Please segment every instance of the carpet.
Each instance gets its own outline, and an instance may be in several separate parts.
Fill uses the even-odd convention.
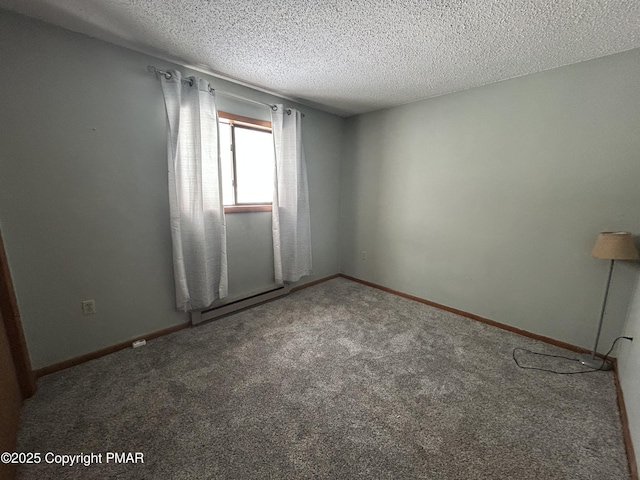
[[[560,375],[518,368],[511,357],[514,346],[569,357],[574,353],[341,278],[337,278],[242,312],[149,342],[145,347],[124,350],[38,380],[38,393],[24,404],[18,443],[20,452],[51,453],[46,461],[19,468],[20,479],[101,479],[108,478],[163,479],[526,479],[629,479],[612,372],[600,372],[581,375]],[[569,362],[520,353],[520,363],[551,368],[580,368]],[[87,465],[61,466],[66,456],[84,453]],[[133,453],[105,463],[107,453]]]

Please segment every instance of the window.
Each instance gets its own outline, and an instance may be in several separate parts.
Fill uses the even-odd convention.
[[[271,205],[273,193],[274,150],[270,122],[235,115],[219,111],[220,150],[223,190],[223,201],[225,208],[225,213],[231,213],[253,211],[271,211]]]

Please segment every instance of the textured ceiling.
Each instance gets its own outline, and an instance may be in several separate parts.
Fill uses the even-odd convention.
[[[452,92],[640,47],[640,0],[632,0],[226,0],[0,0],[0,7],[28,15],[62,27],[190,66],[196,66],[341,115],[352,115]]]

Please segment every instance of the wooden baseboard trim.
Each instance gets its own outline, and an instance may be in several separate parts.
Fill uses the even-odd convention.
[[[76,366],[91,360],[96,359],[123,349],[131,347],[132,343],[138,340],[150,340],[173,333],[191,326],[191,321],[144,335],[92,352],[32,371],[36,379],[62,370]],[[291,292],[298,291],[341,276],[339,273],[291,288]]]
[[[127,341],[123,342],[92,352],[32,371],[36,379],[59,371],[64,370],[118,351],[130,347],[133,342],[144,339],[151,340],[163,336],[191,327],[191,321],[134,338]],[[301,285],[292,288],[291,292],[297,291],[322,283],[340,276],[340,274],[336,274]]]
[[[318,284],[323,283],[332,279],[340,277],[342,275],[338,273],[338,274],[331,275],[308,283],[296,286],[292,288],[291,289],[291,293],[311,287]]]
[[[612,358],[613,364],[614,378],[616,390],[617,401],[622,427],[622,431],[624,443],[628,461],[628,464],[631,480],[639,480],[637,463],[633,443],[629,426],[628,417],[623,393],[619,379],[619,374],[617,360]]]
[[[150,340],[173,333],[191,326],[191,321],[144,335],[92,352],[32,371],[36,379],[62,370],[76,366],[91,360],[96,359],[123,349],[131,347],[132,343],[138,340]],[[291,288],[291,292],[297,291],[322,283],[340,276],[339,273]]]
[[[37,378],[76,366],[81,364],[104,356],[126,348],[130,348],[133,342],[140,340],[150,340],[170,334],[191,327],[191,321],[136,337],[129,340],[92,352],[76,357],[51,365],[38,369],[34,370],[34,375]]]
[[[440,309],[514,333],[579,353],[591,353],[588,349],[530,332],[464,311],[408,294],[377,284],[344,274],[338,273],[301,285],[292,288],[291,293],[340,277],[408,299]],[[150,340],[176,332],[191,327],[191,321],[128,340],[109,347],[45,367],[33,371],[33,375],[37,378],[57,372],[115,352],[130,347],[133,342],[144,339]],[[622,426],[622,430],[630,475],[632,480],[639,480],[636,460],[628,422],[628,416],[618,374],[617,361],[612,359],[618,407]]]
[[[343,274],[340,274],[341,277],[390,293],[452,313],[493,326],[501,329],[556,346],[579,353],[591,353],[590,350],[571,344],[524,330],[483,317],[461,310],[398,291],[380,285]],[[596,355],[603,358],[601,353]]]
[[[530,332],[498,322],[467,312],[401,292],[370,282],[353,277],[344,274],[340,274],[341,277],[390,293],[474,320],[517,334],[549,344],[579,353],[592,353],[588,349]],[[637,464],[629,427],[628,416],[618,375],[617,362],[615,358],[610,358],[613,367],[616,390],[617,402],[619,410],[621,422],[624,443],[628,461],[628,467],[632,480],[639,480]],[[597,354],[601,358],[605,357],[601,354]]]

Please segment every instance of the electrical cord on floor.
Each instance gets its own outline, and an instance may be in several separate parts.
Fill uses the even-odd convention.
[[[513,349],[512,355],[513,359],[518,367],[524,369],[538,370],[556,374],[567,375],[591,373],[599,371],[602,371],[606,361],[609,355],[613,350],[617,342],[622,339],[633,341],[633,337],[621,336],[614,340],[611,347],[602,360],[602,363],[600,367],[587,370],[569,372],[565,372],[542,368],[538,367],[524,366],[519,363],[516,357],[516,351],[520,350],[535,355],[554,358],[560,358],[577,362],[581,360],[577,359],[559,355],[554,355],[541,353],[517,347]]]

